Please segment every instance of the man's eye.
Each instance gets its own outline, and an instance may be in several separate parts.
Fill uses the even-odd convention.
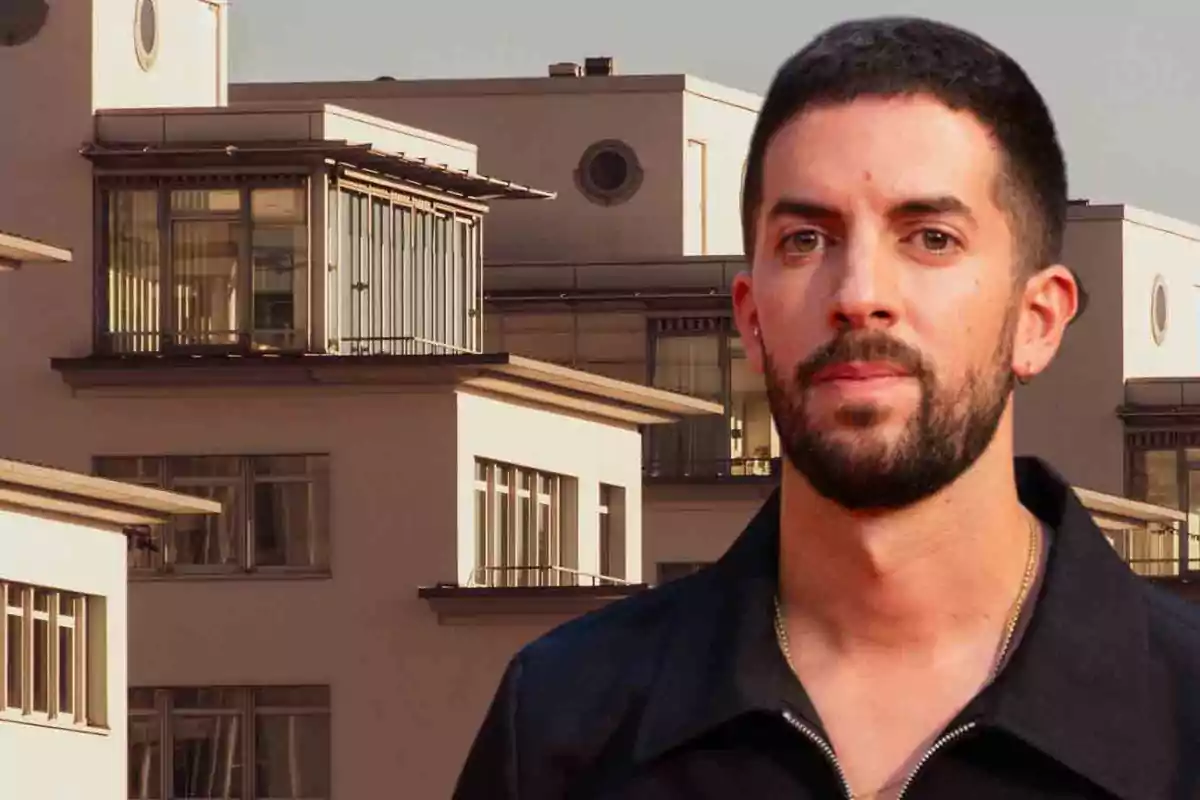
[[[919,244],[925,249],[933,253],[943,253],[958,247],[958,241],[951,235],[943,231],[935,229],[924,229],[918,232]]]
[[[802,230],[791,234],[785,239],[784,248],[787,253],[798,255],[808,255],[819,251],[825,244],[825,238],[821,232],[814,230]]]

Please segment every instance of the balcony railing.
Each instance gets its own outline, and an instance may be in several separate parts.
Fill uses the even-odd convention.
[[[621,586],[634,585],[629,581],[619,578],[584,572],[566,567],[550,565],[546,566],[478,566],[472,572],[468,584],[470,588],[590,586]]]
[[[781,466],[781,458],[767,458],[691,459],[649,459],[644,463],[643,475],[647,480],[666,481],[706,481],[749,478],[764,479],[779,477]]]
[[[1114,548],[1136,573],[1148,577],[1178,577],[1200,570],[1200,539],[1197,515],[1083,489],[1075,489],[1076,493]]]

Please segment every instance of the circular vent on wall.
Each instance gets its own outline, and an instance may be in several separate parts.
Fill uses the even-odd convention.
[[[152,68],[158,54],[160,35],[160,22],[156,0],[137,0],[134,31],[135,46],[139,63],[143,70],[148,70]]]
[[[600,205],[614,205],[625,202],[633,196],[640,187],[643,177],[643,172],[636,154],[630,146],[618,140],[603,140],[590,146],[581,157],[575,173],[576,183],[581,192],[591,201]]]
[[[1151,301],[1150,318],[1152,335],[1156,344],[1162,344],[1167,332],[1169,321],[1169,309],[1167,289],[1164,278],[1160,275],[1155,277],[1151,292]]]
[[[13,47],[24,44],[34,39],[43,29],[49,14],[49,7],[45,0],[3,0],[0,4],[0,46]]]

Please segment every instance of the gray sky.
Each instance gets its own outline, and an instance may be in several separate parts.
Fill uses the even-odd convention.
[[[603,3],[574,3],[561,0],[476,0],[410,3],[393,0],[238,0],[232,4],[231,53],[233,79],[239,81],[370,79],[386,73],[401,78],[543,75],[549,62],[612,54],[621,73],[686,73],[762,94],[778,64],[821,28],[845,18],[900,13],[920,14],[962,25],[988,38],[1020,61],[1046,96],[1057,121],[1070,166],[1071,194],[1101,202],[1124,202],[1200,223],[1200,125],[1200,4],[1170,0],[1140,0],[1099,12],[1095,2],[1052,0],[909,0],[902,2],[855,0],[827,3],[745,0],[709,5],[714,11],[700,13],[701,3],[646,0],[607,0]]]

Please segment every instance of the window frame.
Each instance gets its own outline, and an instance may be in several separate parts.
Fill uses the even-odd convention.
[[[236,745],[240,760],[241,779],[238,797],[242,800],[279,800],[257,794],[258,719],[265,716],[288,714],[300,716],[325,716],[330,722],[331,737],[333,700],[331,687],[327,685],[280,685],[149,686],[129,688],[129,735],[125,796],[133,800],[144,796],[156,800],[173,799],[175,720],[190,718],[232,717],[238,719],[240,740]],[[156,792],[135,795],[131,784],[133,759],[133,726],[147,719],[157,734],[158,753],[156,757],[158,773]],[[258,702],[255,693],[273,689],[313,689],[325,692],[325,704],[294,706],[277,706]],[[218,689],[234,693],[234,702],[219,708],[197,708],[177,705],[178,693],[197,689]],[[333,794],[332,779],[332,746],[327,754],[325,768],[331,783],[329,797],[304,794],[302,800],[330,800]],[[133,698],[137,692],[151,692],[153,708],[134,707]]]
[[[186,494],[191,486],[234,484],[235,501],[218,518],[207,520],[205,524],[230,525],[238,544],[239,557],[236,564],[180,564],[171,557],[176,548],[175,533],[181,521],[173,521],[153,530],[150,537],[158,550],[151,553],[149,566],[129,563],[130,580],[150,580],[168,578],[232,578],[297,577],[330,578],[333,570],[331,456],[326,453],[299,453],[128,455],[100,455],[93,458],[93,473],[106,478],[104,466],[109,461],[127,462],[137,460],[157,465],[157,477],[127,482]],[[315,565],[263,565],[258,563],[256,517],[257,488],[261,484],[296,484],[310,485],[307,547],[312,551],[324,551],[323,563]],[[186,459],[229,459],[237,464],[235,479],[201,477],[177,479],[170,465]],[[259,459],[297,458],[305,460],[304,475],[276,475],[257,472],[253,467]]]
[[[97,254],[93,337],[96,353],[187,355],[269,352],[305,352],[310,349],[314,324],[312,299],[317,278],[313,248],[312,175],[298,172],[275,174],[246,174],[98,175],[95,192],[97,204],[94,240]],[[181,344],[178,340],[186,335],[178,329],[173,298],[177,278],[173,250],[174,222],[199,219],[234,219],[238,228],[237,312],[239,320],[236,343]],[[303,196],[305,262],[302,294],[296,295],[294,312],[297,322],[292,347],[273,347],[254,343],[257,330],[254,323],[253,193],[256,189],[297,188]],[[156,330],[138,333],[159,345],[145,349],[117,347],[113,342],[119,335],[138,335],[112,331],[110,282],[111,266],[111,204],[112,192],[155,191],[157,201],[156,213],[159,281],[155,294],[158,314]],[[233,213],[173,211],[171,195],[174,191],[239,191],[239,209]]]
[[[720,388],[718,399],[724,408],[722,417],[700,417],[684,420],[671,426],[656,426],[644,431],[644,472],[647,479],[659,481],[699,480],[772,481],[778,477],[782,454],[782,445],[766,459],[744,455],[734,459],[733,404],[733,357],[739,334],[729,314],[703,314],[667,315],[647,316],[647,384],[661,389],[659,382],[659,342],[694,337],[716,337]],[[715,449],[721,454],[714,464],[692,457],[659,458],[664,441],[672,441],[672,437],[683,436],[687,430],[693,442],[706,441],[709,434],[720,439]],[[740,435],[745,435],[744,424]]]
[[[575,487],[573,477],[476,456],[473,479],[475,547],[471,584],[493,588],[556,586],[578,586],[578,525],[571,513],[570,493]],[[479,517],[480,500],[485,514]]]
[[[1193,542],[1200,538],[1200,532],[1189,530],[1190,516],[1189,509],[1192,505],[1189,464],[1200,464],[1200,458],[1189,461],[1186,450],[1200,450],[1200,430],[1180,428],[1144,429],[1127,429],[1124,433],[1124,479],[1125,495],[1131,499],[1143,501],[1141,488],[1138,484],[1136,461],[1139,453],[1152,452],[1175,452],[1175,487],[1178,509],[1187,515],[1179,525],[1178,558],[1177,570],[1180,577],[1186,577],[1200,573],[1200,569],[1192,566],[1198,559],[1192,558]],[[1123,548],[1129,549],[1130,543],[1122,543]]]
[[[78,592],[21,582],[0,580],[0,722],[14,721],[94,733],[107,733],[107,649],[103,599]],[[47,633],[45,661],[42,671],[45,682],[45,709],[35,708],[35,671],[36,657],[35,622],[45,622]],[[14,658],[8,638],[13,617],[20,619],[20,651],[18,655],[19,705],[11,705],[9,680]],[[62,682],[63,656],[61,646],[62,631],[70,631],[71,650],[70,683],[65,687]],[[69,689],[72,708],[64,709],[63,688]],[[45,609],[37,608],[39,595],[46,598]],[[64,601],[69,611],[63,613]]]

